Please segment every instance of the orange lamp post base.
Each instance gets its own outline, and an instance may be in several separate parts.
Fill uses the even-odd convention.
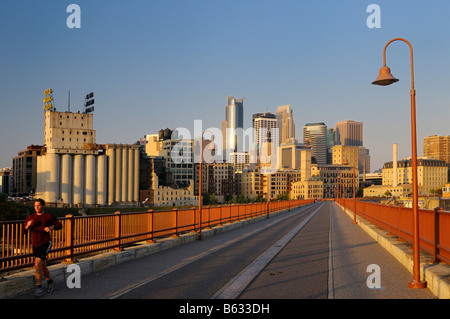
[[[418,281],[420,282],[413,281],[415,282],[410,282],[409,284],[409,288],[416,289],[423,289],[427,287],[427,282],[423,281]]]

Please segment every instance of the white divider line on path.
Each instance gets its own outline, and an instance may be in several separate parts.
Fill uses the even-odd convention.
[[[240,273],[231,280],[222,288],[211,297],[211,299],[236,299],[250,283],[265,267],[286,245],[311,219],[323,206],[322,204],[312,213],[269,249],[261,255]]]
[[[132,286],[115,293],[111,296],[108,297],[108,299],[115,299],[119,298],[128,293],[136,289],[164,276],[185,266],[200,259],[220,250],[242,240],[255,234],[266,229],[266,228],[271,227],[275,224],[280,222],[292,216],[292,214],[288,214],[270,222],[270,223],[265,226],[243,235],[239,237],[229,241],[223,244],[212,248],[198,255],[187,259],[162,272],[133,285]],[[300,211],[292,213],[295,214],[300,213],[304,209],[309,207],[307,206],[302,206],[294,208]]]

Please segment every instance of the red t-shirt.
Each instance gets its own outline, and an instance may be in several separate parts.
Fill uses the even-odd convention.
[[[33,221],[28,229],[32,231],[32,246],[37,247],[50,241],[50,233],[43,230],[47,227],[54,226],[54,230],[58,230],[62,228],[62,224],[52,215],[48,213],[44,212],[44,213],[40,215],[35,213],[27,217],[24,224],[24,229],[29,220]]]

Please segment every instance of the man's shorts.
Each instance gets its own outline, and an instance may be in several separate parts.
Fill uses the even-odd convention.
[[[51,248],[52,244],[50,241],[49,242],[37,247],[33,247],[33,254],[34,256],[43,260],[46,260],[48,254]]]

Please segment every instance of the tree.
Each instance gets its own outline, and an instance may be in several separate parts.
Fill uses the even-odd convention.
[[[285,200],[289,200],[289,196],[287,192],[286,193],[282,193],[278,195],[277,196],[277,200],[281,201]]]
[[[30,211],[27,207],[27,206],[18,205],[14,203],[7,201],[7,196],[4,194],[0,193],[0,221],[5,221],[22,220],[26,218],[30,213]]]

